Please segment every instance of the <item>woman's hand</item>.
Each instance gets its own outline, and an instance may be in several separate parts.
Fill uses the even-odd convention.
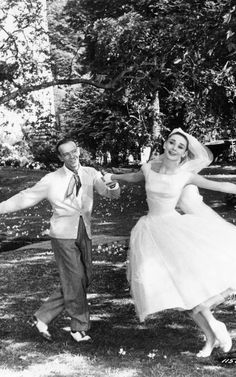
[[[111,180],[112,174],[110,173],[106,173],[102,176],[102,180],[107,184],[109,184],[113,182],[112,178]]]

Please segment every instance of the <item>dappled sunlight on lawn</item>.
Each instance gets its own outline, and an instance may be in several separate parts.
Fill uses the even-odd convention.
[[[203,345],[203,339],[195,325],[185,312],[167,311],[154,315],[142,324],[138,322],[126,277],[126,263],[128,248],[128,237],[131,228],[140,216],[146,213],[145,195],[142,186],[124,186],[121,200],[113,203],[104,198],[95,197],[95,208],[93,222],[95,241],[92,252],[93,264],[93,280],[87,292],[92,324],[90,334],[93,340],[91,343],[78,344],[74,342],[69,333],[70,320],[64,312],[48,326],[53,336],[53,342],[49,343],[42,339],[26,322],[59,284],[58,270],[49,243],[45,242],[45,249],[40,249],[29,245],[24,249],[0,253],[0,377],[156,377],[210,377],[214,376],[231,377],[235,376],[235,369],[221,364],[222,353],[215,349],[211,357],[203,360],[196,359],[196,353]],[[236,333],[236,319],[234,307],[235,296],[230,303],[219,306],[215,313],[217,318],[226,322],[233,340]],[[216,207],[217,211],[233,222],[235,217],[235,209],[226,205],[222,193],[209,193],[207,197],[208,203]],[[25,216],[22,231],[33,224]],[[38,213],[48,216],[43,205]],[[33,218],[40,222],[40,215]],[[19,232],[18,226],[12,230]],[[13,221],[20,221],[19,217]],[[41,224],[37,229],[41,229]]]
[[[90,293],[88,293],[87,296],[89,300],[100,298],[98,299],[106,299],[112,297],[112,295],[108,293],[106,294]]]
[[[91,321],[97,321],[107,319],[112,317],[112,314],[110,313],[100,313],[98,314],[92,314],[91,317]]]
[[[43,263],[50,263],[52,258],[53,258],[53,254],[51,253],[42,253],[35,255],[36,254],[31,254],[33,255],[25,258],[21,258],[13,259],[9,262],[1,264],[3,268],[8,268],[12,265],[21,265],[27,263],[37,264],[38,262],[43,261]]]
[[[95,191],[94,202],[94,208],[92,216],[92,231],[94,236],[101,235],[124,236],[128,237],[132,228],[140,217],[146,214],[147,208],[144,186],[143,184],[125,184],[121,183],[121,196],[119,200],[112,200],[99,196]],[[51,216],[51,211],[50,206],[45,200],[34,207],[15,213],[6,214],[0,216],[0,229],[1,235],[0,250],[4,251],[19,247],[23,245],[48,239],[49,220]],[[3,192],[2,197],[3,200],[22,189],[30,186],[47,172],[41,172],[27,171],[26,173],[20,172],[21,181],[20,185],[15,184],[12,178],[16,172],[6,168],[2,173],[7,174],[3,186],[9,185],[11,191]],[[229,221],[233,221],[235,217],[234,209],[226,205],[225,194],[204,190],[200,190],[203,194],[205,202],[212,207]],[[222,166],[213,165],[203,171],[204,175],[210,178],[235,182],[235,176],[232,171],[236,171],[235,166]]]
[[[110,245],[106,244],[93,249],[94,267],[93,281],[89,288],[88,297],[92,323],[90,334],[94,340],[90,343],[76,344],[68,332],[70,321],[65,312],[48,326],[54,337],[53,343],[48,343],[42,339],[26,324],[27,320],[59,283],[58,275],[55,263],[51,253],[46,250],[22,250],[21,258],[18,251],[0,254],[0,270],[5,272],[2,276],[0,318],[0,352],[1,360],[0,377],[103,377],[133,377],[180,376],[179,372],[183,370],[183,364],[186,371],[181,377],[202,375],[210,377],[211,372],[203,369],[208,366],[214,366],[219,374],[226,369],[218,363],[217,352],[210,360],[200,361],[196,360],[195,354],[203,342],[196,328],[187,315],[173,311],[158,314],[141,325],[136,316],[127,281],[125,263],[128,245],[117,242]],[[231,330],[235,325],[235,317],[232,312],[221,307],[220,317],[230,316],[231,320],[230,325]],[[8,260],[18,262],[9,264],[9,269],[1,268]],[[230,377],[230,372],[223,376]]]
[[[30,361],[30,366],[17,370],[6,368],[1,368],[0,373],[1,377],[23,377],[39,377],[60,376],[65,377],[76,376],[80,377],[91,376],[129,377],[133,377],[137,376],[136,371],[129,368],[122,368],[121,370],[114,368],[106,368],[100,369],[99,363],[90,359],[89,357],[81,356],[75,356],[68,353],[64,353],[51,357],[42,357],[38,352],[20,356],[23,362]]]

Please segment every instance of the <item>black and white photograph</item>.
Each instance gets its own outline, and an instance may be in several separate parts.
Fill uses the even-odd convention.
[[[233,377],[236,373],[236,0],[1,0],[0,9],[0,377]]]

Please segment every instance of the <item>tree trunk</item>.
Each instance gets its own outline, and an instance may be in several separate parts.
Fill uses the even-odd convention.
[[[112,151],[111,156],[111,165],[115,167],[118,166],[119,166],[119,153],[116,152],[118,151]]]
[[[154,140],[159,138],[158,137],[160,136],[161,128],[160,109],[159,92],[157,91],[155,95],[155,98],[153,102],[154,121],[153,124],[152,132],[152,136]]]
[[[153,140],[152,146],[151,146],[148,160],[150,160],[152,157],[153,152],[158,148],[160,140],[161,129],[162,121],[161,123],[160,112],[160,108],[159,93],[160,92],[156,91],[155,98],[153,102],[153,111],[154,115],[152,131],[152,142]]]

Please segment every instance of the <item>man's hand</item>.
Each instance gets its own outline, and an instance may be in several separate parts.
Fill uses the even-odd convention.
[[[109,182],[111,183],[106,183],[106,186],[110,189],[118,189],[119,187],[119,186],[118,182],[114,181]]]
[[[102,177],[102,179],[103,181],[110,190],[115,190],[119,188],[119,185],[117,181],[110,180],[112,179],[111,178],[112,174],[110,173],[105,173]]]

